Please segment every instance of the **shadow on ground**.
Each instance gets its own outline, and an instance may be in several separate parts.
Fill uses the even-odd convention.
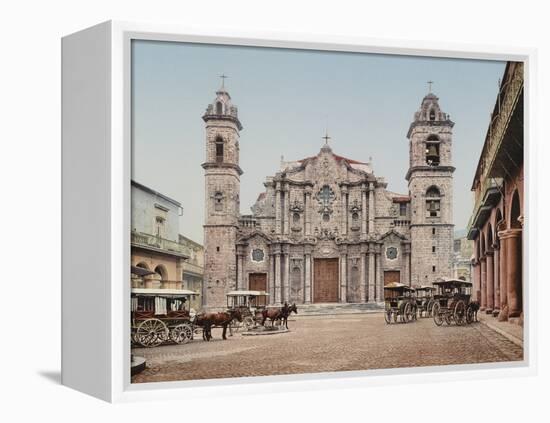
[[[58,369],[53,371],[38,371],[38,374],[45,379],[55,384],[61,384],[61,373]]]

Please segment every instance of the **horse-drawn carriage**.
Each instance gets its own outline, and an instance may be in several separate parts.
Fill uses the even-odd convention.
[[[431,286],[419,286],[415,288],[416,294],[416,304],[418,312],[418,317],[432,317],[432,312],[433,306],[435,303],[434,296],[435,288]]]
[[[189,310],[185,306],[191,297],[199,294],[191,290],[168,289],[154,289],[132,288],[131,293],[131,334],[133,342],[144,347],[155,347],[169,341],[179,344],[184,344],[193,338],[194,328]]]
[[[415,298],[415,289],[401,283],[394,282],[384,286],[385,312],[384,314],[386,323],[389,324],[393,321],[395,324],[399,320],[403,323],[407,323],[416,319],[416,314],[417,306]]]
[[[240,322],[235,319],[230,326],[230,332],[238,331],[241,328],[248,330],[256,326],[262,322],[262,312],[266,307],[268,302],[267,298],[269,294],[264,291],[244,290],[238,290],[234,291],[231,291],[226,294],[228,310],[239,310],[242,318],[242,322]]]
[[[449,326],[453,320],[457,325],[462,325],[466,323],[472,323],[475,319],[477,308],[477,303],[471,301],[471,297],[472,283],[458,279],[445,279],[434,282],[436,293],[434,297],[435,302],[432,311],[434,321],[437,326],[441,326],[445,320]]]

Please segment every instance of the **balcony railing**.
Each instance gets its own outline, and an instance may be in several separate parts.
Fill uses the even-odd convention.
[[[175,241],[170,240],[149,234],[140,232],[133,231],[131,234],[131,241],[132,245],[138,246],[146,248],[160,250],[168,252],[176,253],[178,255],[182,255],[187,257],[191,257],[191,250],[186,246]]]
[[[512,115],[514,111],[522,89],[524,81],[524,67],[523,63],[517,63],[514,69],[510,80],[504,84],[499,94],[498,101],[499,107],[496,114],[492,116],[491,122],[489,126],[488,136],[483,151],[481,175],[480,180],[486,179],[491,169],[502,142]]]
[[[410,224],[410,220],[407,220],[402,219],[398,220],[394,220],[394,226],[397,227],[408,227]]]
[[[239,218],[239,226],[241,227],[250,228],[254,228],[258,225],[257,224],[256,218],[251,215],[244,215]]]
[[[486,206],[492,206],[495,199],[498,199],[498,194],[502,188],[503,183],[502,178],[487,178],[480,187],[476,190],[475,197],[475,202],[474,207],[467,226],[469,233],[473,228],[474,230],[473,226],[477,223],[476,221],[479,217],[480,208]],[[489,197],[489,194],[493,194]]]

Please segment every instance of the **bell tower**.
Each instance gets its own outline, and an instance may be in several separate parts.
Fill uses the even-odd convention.
[[[438,278],[451,277],[454,235],[453,212],[453,173],[455,169],[452,165],[452,129],[454,125],[449,116],[440,109],[438,97],[431,92],[431,81],[430,92],[423,98],[420,108],[415,114],[407,135],[409,140],[410,158],[409,168],[406,175],[411,199],[411,285],[430,285]]]
[[[205,171],[205,213],[204,236],[205,254],[204,261],[203,303],[206,309],[218,309],[225,306],[225,292],[236,288],[236,241],[240,211],[240,177],[243,173],[239,165],[239,137],[242,126],[239,120],[237,107],[232,104],[231,98],[224,85],[225,75],[222,75],[222,86],[217,90],[215,99],[207,108],[202,118],[205,123],[206,135],[205,143],[206,151],[206,161],[201,165]]]

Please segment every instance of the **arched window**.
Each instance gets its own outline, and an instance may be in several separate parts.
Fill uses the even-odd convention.
[[[218,101],[216,104],[216,114],[218,115],[222,115],[223,113],[223,106],[222,102]]]
[[[519,219],[521,215],[521,210],[518,191],[516,190],[513,194],[511,207],[510,212],[510,227],[513,228],[521,228],[521,223]]]
[[[487,244],[486,244],[488,249],[492,249],[493,247],[493,230],[491,224],[489,224],[487,230]]]
[[[426,192],[426,205],[427,217],[436,218],[440,217],[440,192],[438,188],[432,185]]]
[[[223,194],[220,192],[216,192],[214,195],[214,210],[217,211],[223,211]]]
[[[432,109],[434,108],[430,109],[429,115],[429,119],[430,121],[434,121],[436,117],[436,114],[434,109]]]
[[[435,186],[430,186],[426,192],[426,197],[432,198],[436,197],[438,198],[440,197],[440,193],[439,189]]]
[[[431,135],[427,138],[426,143],[425,155],[426,157],[426,164],[429,166],[438,166],[440,163],[440,157],[439,138],[435,135]]]
[[[161,278],[163,281],[168,279],[168,276],[166,268],[162,265],[159,265],[155,267],[154,272],[158,274]]]
[[[223,139],[219,136],[216,140],[215,144],[216,148],[216,162],[221,163],[224,161],[224,146]]]

